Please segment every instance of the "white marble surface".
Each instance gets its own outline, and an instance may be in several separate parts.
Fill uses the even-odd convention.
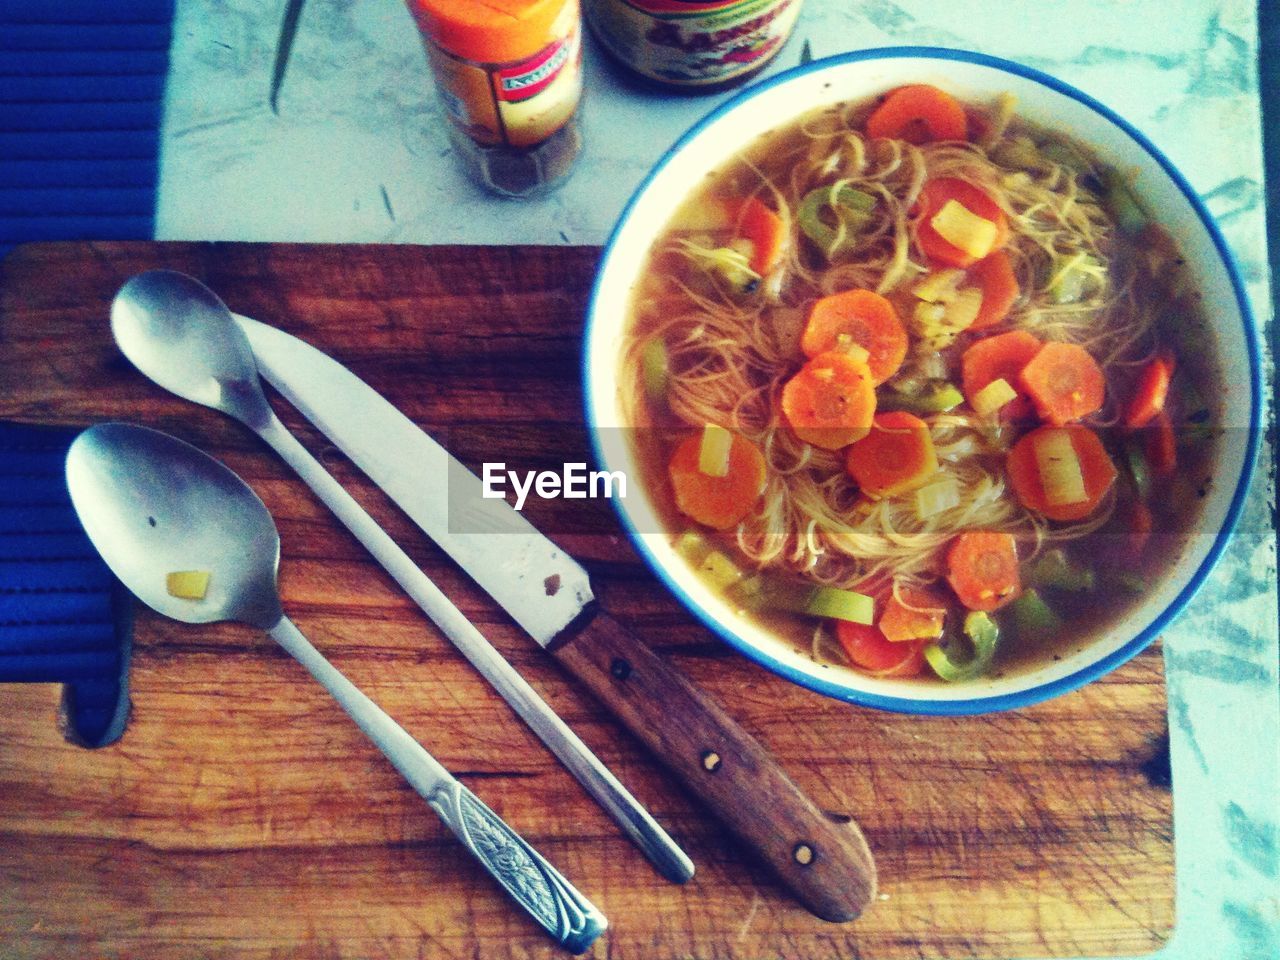
[[[486,197],[464,179],[450,154],[417,34],[401,0],[307,0],[276,115],[266,101],[283,0],[178,0],[162,155],[157,236],[166,239],[447,243],[602,243],[629,194],[662,151],[725,95],[699,98],[662,97],[620,81],[594,44],[587,49],[587,93],[582,112],[587,147],[569,184],[549,199],[525,204]],[[1047,71],[1099,98],[1141,128],[1180,167],[1216,215],[1241,265],[1260,325],[1269,320],[1257,72],[1257,9],[1246,0],[1004,0],[806,0],[796,32],[770,72],[796,64],[806,37],[816,57],[868,46],[920,44],[962,47],[1010,58]],[[1162,956],[1181,959],[1274,960],[1280,956],[1280,777],[1275,540],[1270,455],[1266,450],[1239,532],[1211,580],[1166,638],[1174,774],[1178,926]]]

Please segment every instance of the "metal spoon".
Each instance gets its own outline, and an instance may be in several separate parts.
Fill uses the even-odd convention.
[[[111,325],[118,346],[140,371],[160,386],[188,400],[225,412],[245,424],[276,450],[498,692],[640,848],[664,877],[675,882],[685,882],[695,873],[691,860],[645,809],[474,626],[328,472],[302,446],[275,415],[264,394],[250,343],[221,299],[196,279],[178,272],[159,270],[136,275],[123,285],[111,305]]]
[[[280,545],[277,530],[265,505],[237,475],[196,448],[165,434],[134,425],[112,423],[92,427],[74,440],[67,457],[67,478],[73,504],[91,541],[120,580],[142,601],[161,614],[189,624],[233,620],[264,629],[319,681],[496,880],[561,944],[576,953],[584,951],[607,926],[604,916],[540,855],[318,652],[283,612],[276,584]],[[207,592],[200,600],[171,595],[166,576],[179,571],[208,572]]]

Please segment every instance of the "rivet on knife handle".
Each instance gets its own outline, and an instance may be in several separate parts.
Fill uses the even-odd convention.
[[[743,840],[763,858],[798,899],[819,918],[840,922],[857,918],[874,897],[876,882],[875,862],[856,823],[839,821],[822,812],[755,740],[733,721],[717,704],[605,612],[600,612],[581,630],[550,650],[561,663],[581,680]]]

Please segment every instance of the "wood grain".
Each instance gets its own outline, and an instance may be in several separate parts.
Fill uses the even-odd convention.
[[[21,248],[0,265],[0,418],[79,425],[118,417],[168,430],[222,459],[257,489],[277,519],[284,549],[280,583],[286,608],[314,643],[599,905],[612,926],[588,956],[618,960],[808,958],[981,958],[1149,953],[1169,937],[1174,917],[1170,795],[1157,773],[1166,730],[1163,673],[1158,646],[1084,689],[1032,708],[969,720],[912,717],[855,709],[794,687],[730,651],[692,621],[639,562],[605,504],[570,517],[554,506],[529,514],[588,566],[604,607],[711,693],[825,810],[857,815],[880,867],[880,897],[858,922],[836,926],[811,917],[609,716],[292,410],[277,402],[283,418],[681,842],[699,867],[684,888],[664,881],[278,459],[225,417],[170,397],[135,373],[110,345],[106,309],[117,286],[138,270],[164,265],[201,276],[238,311],[298,333],[346,364],[470,464],[497,456],[512,462],[586,455],[577,367],[582,311],[597,252],[586,248],[451,248],[69,243]],[[139,613],[131,725],[120,743],[93,753],[63,743],[55,727],[56,688],[0,686],[0,956],[22,960],[73,956],[187,958],[553,957],[555,950],[460,851],[427,808],[286,654],[246,627],[187,627]]]

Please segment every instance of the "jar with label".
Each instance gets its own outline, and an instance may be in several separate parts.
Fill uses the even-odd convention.
[[[586,18],[597,38],[613,57],[647,81],[687,92],[711,92],[741,83],[762,69],[781,49],[795,25],[802,0],[585,0]]]
[[[421,30],[438,93],[449,122],[450,138],[471,175],[489,189],[508,197],[529,198],[545,193],[566,179],[582,144],[575,113],[582,91],[581,19],[577,0],[406,0]]]

